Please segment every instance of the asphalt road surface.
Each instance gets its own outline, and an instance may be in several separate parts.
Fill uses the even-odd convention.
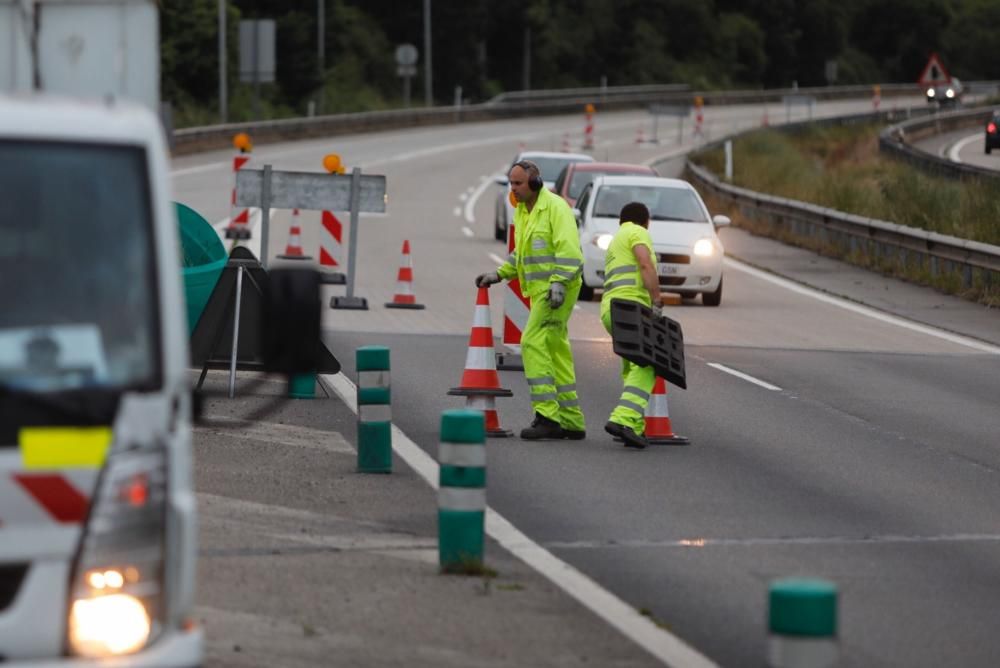
[[[689,390],[669,392],[673,429],[692,439],[692,446],[626,451],[601,431],[620,390],[618,362],[598,318],[598,303],[581,303],[570,324],[588,438],[579,442],[528,443],[516,439],[490,440],[489,504],[528,535],[721,665],[761,665],[765,654],[767,585],[773,578],[803,574],[827,578],[839,585],[842,666],[993,666],[1000,651],[994,618],[1000,595],[1000,409],[1000,320],[989,343],[908,327],[782,286],[737,262],[728,260],[722,306],[710,309],[693,300],[667,311],[684,329]],[[388,176],[388,214],[361,217],[355,294],[368,298],[370,311],[324,310],[324,336],[351,376],[354,348],[380,343],[392,349],[394,422],[428,453],[436,454],[440,411],[462,404],[446,393],[461,377],[475,298],[473,276],[494,267],[507,248],[493,239],[494,174],[503,171],[519,147],[558,150],[568,130],[572,149],[580,145],[583,115],[417,129],[263,146],[254,151],[254,163],[279,169],[320,171],[323,154],[337,151],[345,164]],[[175,197],[224,226],[232,183],[228,151],[181,158],[174,162]],[[681,146],[662,129],[660,145],[634,143],[640,126],[649,137],[651,119],[639,112],[597,114],[595,158],[650,163],[696,144],[688,126]],[[516,431],[530,420],[527,386],[519,372],[501,372],[502,383],[516,396],[497,400],[502,425]],[[763,106],[707,108],[705,134],[709,138],[762,123]],[[411,241],[416,295],[424,311],[390,311],[403,239]],[[868,110],[866,101],[817,104],[813,117]],[[318,213],[303,213],[305,251],[316,255]],[[288,212],[275,212],[271,254],[284,250]],[[502,289],[491,290],[494,331],[502,322]],[[768,108],[769,123],[785,119],[779,104]],[[739,230],[722,230],[723,243],[741,241]],[[327,297],[345,292],[342,287],[328,287]]]

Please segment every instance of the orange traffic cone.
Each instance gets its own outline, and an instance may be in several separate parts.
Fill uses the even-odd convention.
[[[478,289],[475,311],[465,366],[460,386],[450,389],[447,395],[467,397],[466,407],[483,410],[486,420],[487,436],[510,436],[510,431],[501,429],[495,408],[494,397],[511,397],[513,392],[500,386],[498,373],[496,369],[488,289],[484,287]]]
[[[412,261],[410,255],[410,246],[408,240],[404,240],[402,248],[402,263],[398,271],[397,280],[397,288],[392,302],[386,303],[385,306],[389,308],[424,309],[425,306],[416,302],[412,287],[413,276],[412,269]]]
[[[667,392],[667,384],[662,377],[657,376],[652,394],[646,409],[645,420],[645,437],[651,445],[686,445],[691,442],[688,438],[673,433],[668,409]]]
[[[301,237],[301,229],[298,221],[299,213],[299,209],[293,209],[291,227],[290,225],[289,237],[284,254],[277,256],[281,259],[296,260],[308,260],[312,258],[305,255],[302,248]]]
[[[480,410],[484,413],[485,423],[486,435],[490,437],[510,437],[513,433],[511,430],[503,429],[500,425],[498,414],[495,407],[495,397],[488,395],[466,396],[466,409]]]

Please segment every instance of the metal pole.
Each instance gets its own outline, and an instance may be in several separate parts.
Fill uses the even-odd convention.
[[[432,79],[432,62],[431,39],[431,0],[424,0],[424,40],[425,62],[425,75],[424,79],[425,89],[425,106],[429,107],[433,106]],[[354,213],[352,208],[352,215]]]
[[[347,298],[349,302],[354,296],[357,239],[358,231],[360,196],[360,181],[361,171],[360,167],[354,167],[352,171],[350,202],[350,231],[347,286]]]
[[[262,215],[261,226],[261,255],[260,260],[262,267],[266,268],[268,264],[269,215],[270,203],[271,177],[272,166],[265,163],[263,171],[263,178],[261,198]]]
[[[530,90],[531,84],[531,26],[525,26],[524,39],[524,53],[522,89],[526,91]]]
[[[226,8],[227,0],[218,0],[218,22],[219,36],[218,40],[219,52],[219,90],[220,112],[220,122],[223,124],[227,123],[228,112],[227,73]]]
[[[252,46],[253,58],[252,56],[253,78],[253,107],[255,120],[260,120],[260,83],[259,60],[259,44],[260,40],[259,31],[261,25],[260,20],[254,20],[252,34],[253,32]]]
[[[325,62],[325,0],[318,0],[318,70],[320,87],[318,95],[318,109],[320,114],[323,114],[324,104]]]
[[[228,395],[230,399],[234,398],[235,390],[235,375],[237,359],[239,336],[239,328],[243,277],[244,267],[240,264],[237,268],[237,279],[236,283],[232,346],[230,365],[229,390]]]

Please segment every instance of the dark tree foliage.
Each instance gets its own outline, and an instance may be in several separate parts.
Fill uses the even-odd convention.
[[[504,4],[489,0],[432,0],[432,85],[435,104],[451,104],[458,86],[465,101],[483,101],[503,91],[585,86],[666,83],[686,83],[696,88],[820,86],[832,83],[914,82],[931,51],[939,52],[950,72],[964,79],[1000,79],[1000,61],[994,57],[995,32],[1000,23],[1000,0],[536,0]],[[309,101],[317,102],[325,112],[374,109],[401,105],[403,80],[397,75],[394,50],[403,43],[412,44],[421,52],[411,90],[413,104],[424,104],[424,0],[228,0],[229,81],[233,99],[248,100],[247,85],[237,82],[239,18],[273,18],[277,23],[277,82],[262,87],[266,114],[303,113]],[[161,3],[163,97],[178,106],[193,105],[207,111],[218,105],[217,0],[169,0]],[[317,11],[323,1],[326,19],[322,71],[319,63]]]

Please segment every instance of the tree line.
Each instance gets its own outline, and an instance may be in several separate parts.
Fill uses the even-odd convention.
[[[432,85],[435,104],[451,104],[457,85],[466,101],[481,102],[503,91],[607,85],[685,83],[697,89],[811,86],[915,81],[931,52],[939,53],[948,71],[964,80],[1000,79],[1000,61],[995,56],[996,31],[1000,26],[1000,0],[530,0],[516,4],[483,0],[431,0]],[[424,104],[424,0],[226,0],[229,120],[251,119],[250,85],[238,81],[238,24],[241,19],[273,19],[276,23],[276,82],[262,86],[264,117],[304,116],[311,101],[325,113],[400,107],[404,88],[397,73],[394,52],[399,44],[412,43],[421,53],[412,85],[413,105]],[[163,0],[161,7],[161,66],[163,98],[174,106],[179,125],[218,121],[218,0]],[[320,68],[318,2],[324,2],[324,52]]]

